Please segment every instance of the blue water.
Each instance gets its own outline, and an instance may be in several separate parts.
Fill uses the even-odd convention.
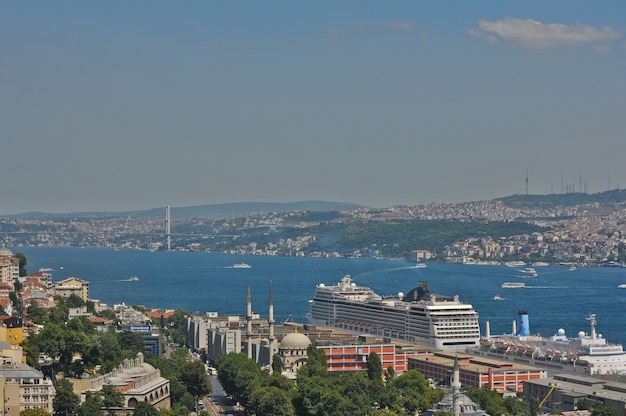
[[[626,269],[601,267],[578,268],[574,271],[558,266],[536,267],[539,277],[535,279],[524,278],[521,270],[502,266],[485,266],[429,263],[427,268],[412,268],[412,263],[395,260],[297,258],[291,257],[234,256],[217,254],[178,252],[157,252],[95,248],[37,248],[13,247],[12,252],[23,251],[28,259],[27,272],[32,273],[41,268],[51,268],[54,282],[72,276],[90,281],[90,296],[110,305],[121,302],[143,305],[150,308],[183,309],[190,311],[245,314],[247,282],[251,285],[253,311],[267,318],[269,285],[272,280],[275,320],[282,321],[290,315],[295,322],[304,322],[309,300],[313,295],[317,283],[336,284],[344,274],[350,274],[358,284],[369,286],[381,295],[407,293],[420,280],[428,280],[430,291],[451,295],[457,294],[462,301],[472,304],[480,316],[481,331],[484,331],[485,322],[489,320],[492,334],[509,333],[518,310],[527,310],[532,333],[554,334],[561,327],[571,336],[582,330],[589,333],[589,326],[585,318],[595,312],[598,322],[597,331],[611,342],[626,343],[626,333],[623,322],[626,303],[626,289],[617,289],[618,285],[626,282]],[[506,281],[526,282],[527,289],[501,289],[500,284]],[[232,264],[243,262],[250,264],[251,269],[232,269]],[[493,301],[495,294],[504,297],[504,301]],[[132,275],[141,279],[135,282],[126,281]]]

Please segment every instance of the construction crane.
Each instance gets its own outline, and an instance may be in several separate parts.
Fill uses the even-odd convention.
[[[546,395],[541,401],[538,405],[538,409],[542,409],[541,408],[545,403],[550,396],[557,387],[557,384],[553,384],[552,386]]]

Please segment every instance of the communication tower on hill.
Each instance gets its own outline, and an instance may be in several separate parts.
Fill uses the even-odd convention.
[[[165,231],[167,247],[167,251],[171,251],[171,244],[170,223],[170,207],[168,204],[165,208]]]
[[[528,195],[528,184],[529,180],[528,175],[528,168],[526,172],[526,177],[525,182],[526,184],[525,195]]]

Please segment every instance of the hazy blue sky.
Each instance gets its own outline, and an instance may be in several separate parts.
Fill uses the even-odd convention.
[[[489,199],[525,192],[526,170],[529,174],[529,194],[559,193],[573,187],[594,193],[626,185],[626,3],[622,1],[311,1],[150,1],[17,1],[0,3],[0,215],[37,210],[52,212],[136,209],[248,201],[279,202],[306,200],[345,201],[375,207]]]

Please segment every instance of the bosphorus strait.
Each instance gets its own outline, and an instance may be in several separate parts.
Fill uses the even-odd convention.
[[[575,271],[563,266],[536,267],[538,278],[525,278],[521,268],[495,266],[431,263],[425,268],[415,268],[414,263],[398,260],[247,256],[184,252],[152,252],[145,250],[117,250],[102,248],[88,248],[12,247],[11,250],[24,252],[28,260],[27,269],[30,274],[41,268],[50,268],[54,282],[72,276],[89,281],[90,296],[111,306],[115,303],[138,304],[149,308],[182,309],[192,312],[216,311],[221,314],[245,314],[247,285],[250,280],[253,311],[267,317],[269,285],[272,281],[275,316],[279,323],[287,319],[305,323],[305,315],[317,284],[335,284],[347,273],[358,283],[367,286],[382,295],[406,293],[419,281],[426,280],[431,291],[449,295],[459,295],[460,301],[472,304],[479,315],[479,323],[483,334],[486,320],[490,322],[491,334],[509,333],[518,310],[529,312],[531,333],[553,334],[561,327],[570,335],[589,330],[585,317],[592,312],[597,315],[599,332],[612,343],[626,343],[626,332],[623,328],[623,315],[626,302],[626,290],[617,287],[626,281],[626,269],[606,267],[578,267]],[[525,282],[526,289],[500,288],[503,282]],[[249,264],[251,268],[233,268],[238,263]],[[130,276],[137,276],[139,280],[129,281]],[[494,301],[496,294],[503,300]]]

